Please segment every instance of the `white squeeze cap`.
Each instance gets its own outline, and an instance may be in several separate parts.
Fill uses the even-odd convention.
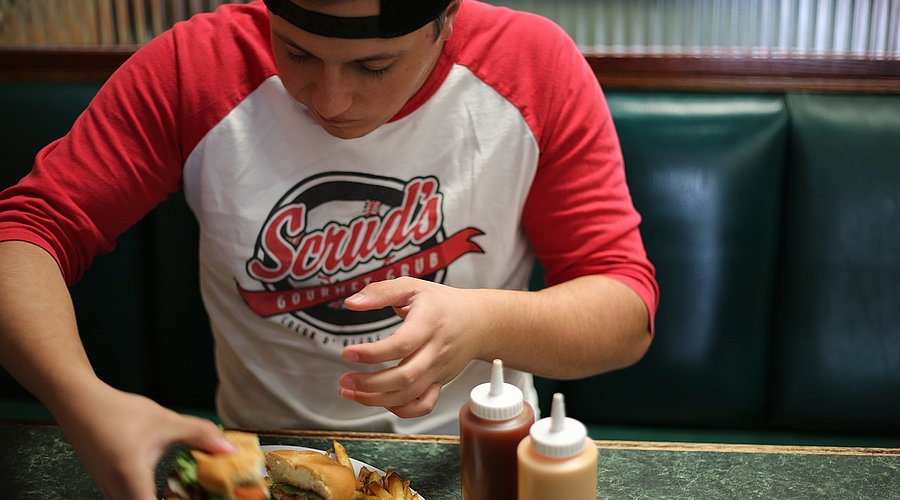
[[[552,400],[551,416],[540,420],[531,426],[530,433],[534,450],[540,455],[551,458],[565,458],[577,455],[583,450],[587,434],[586,427],[576,419],[566,418],[564,398],[561,393],[555,393]]]
[[[492,367],[491,381],[477,386],[470,391],[470,406],[472,413],[481,418],[488,420],[507,420],[513,418],[522,412],[524,399],[522,391],[516,386],[504,382],[502,364],[502,360],[494,359]]]

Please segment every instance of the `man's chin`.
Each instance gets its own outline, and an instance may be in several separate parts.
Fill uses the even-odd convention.
[[[325,132],[334,137],[342,139],[355,139],[363,137],[369,134],[375,130],[378,126],[337,126],[325,123],[320,123],[320,125]]]

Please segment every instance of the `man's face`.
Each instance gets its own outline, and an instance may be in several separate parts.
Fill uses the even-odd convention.
[[[326,132],[336,137],[347,139],[362,137],[391,119],[426,81],[439,56],[444,40],[450,35],[450,18],[436,40],[434,23],[430,23],[414,32],[398,38],[357,40],[324,37],[301,30],[278,16],[270,15],[273,53],[284,85],[292,96],[307,107],[315,119]],[[337,16],[354,17],[377,15],[379,9],[378,0],[351,0],[336,2],[321,2],[309,0],[294,0],[297,4],[306,9]]]

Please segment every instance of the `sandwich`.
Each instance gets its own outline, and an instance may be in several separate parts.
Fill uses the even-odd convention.
[[[322,452],[305,450],[277,449],[265,453],[265,466],[268,474],[271,493],[276,500],[353,500],[356,492],[356,478],[353,469]]]
[[[260,448],[258,437],[254,434],[235,431],[224,431],[225,437],[236,447],[236,451],[230,454],[210,454],[197,450],[183,450],[176,456],[173,470],[167,478],[163,499],[168,500],[270,500],[270,493],[264,475],[264,455]]]
[[[266,469],[268,473],[267,479],[274,499],[279,500],[416,500],[421,498],[409,488],[409,481],[403,479],[396,473],[390,470],[384,475],[377,471],[371,471],[362,465],[357,476],[354,471],[354,467],[346,449],[336,439],[333,443],[333,449],[327,453],[316,451],[289,449],[276,449],[265,453]]]

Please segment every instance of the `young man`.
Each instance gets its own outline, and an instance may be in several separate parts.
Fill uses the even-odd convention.
[[[176,414],[142,397],[113,390],[94,376],[79,340],[66,285],[77,281],[96,254],[111,250],[115,237],[182,186],[200,225],[201,289],[214,333],[219,380],[218,411],[225,425],[248,428],[305,428],[456,433],[458,410],[472,387],[489,379],[491,359],[503,359],[507,378],[536,403],[531,374],[575,379],[636,363],[649,346],[658,290],[638,232],[639,217],[631,204],[614,127],[594,75],[570,40],[557,26],[539,17],[466,0],[268,0],[224,7],[181,24],[147,44],[110,79],[67,136],[40,151],[32,173],[0,199],[0,327],[3,365],[50,408],[104,493],[112,498],[152,498],[152,467],[171,443],[182,442],[217,453],[230,449],[212,423]],[[524,292],[534,255],[542,261],[549,287],[539,292]]]

